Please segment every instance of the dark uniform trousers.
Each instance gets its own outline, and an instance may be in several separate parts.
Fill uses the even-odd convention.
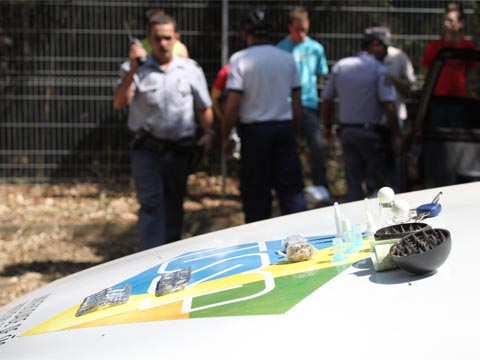
[[[386,186],[393,188],[395,192],[399,190],[395,175],[395,162],[392,153],[392,145],[375,130],[361,127],[346,127],[341,130],[341,140],[346,179],[348,188],[347,193],[347,201],[363,200],[366,196],[362,188],[362,182],[368,177],[373,179],[378,188]]]
[[[276,193],[282,214],[289,214],[307,210],[306,202],[303,192],[303,181],[300,161],[296,146],[296,142],[292,121],[269,121],[271,122],[238,125],[238,130],[242,141],[240,167],[240,187],[244,214],[246,223],[267,219],[271,216],[272,204],[272,188]]]
[[[180,149],[168,147],[159,152],[154,150],[144,144],[140,144],[131,154],[132,174],[134,178],[137,196],[140,205],[138,225],[141,249],[147,249],[180,239],[183,225],[183,201],[186,190],[187,179],[192,159],[193,152],[191,146]]]

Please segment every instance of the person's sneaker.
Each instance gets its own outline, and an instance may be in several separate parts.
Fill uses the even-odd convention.
[[[305,192],[307,196],[311,198],[313,201],[318,202],[328,201],[330,198],[330,194],[328,190],[327,190],[325,186],[310,186],[305,188]]]
[[[318,186],[317,188],[320,193],[322,196],[322,201],[326,201],[330,200],[330,194],[328,190],[325,186]]]

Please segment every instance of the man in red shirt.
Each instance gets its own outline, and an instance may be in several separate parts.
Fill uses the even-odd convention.
[[[224,112],[223,108],[225,99],[225,91],[227,79],[230,67],[231,66],[227,63],[219,70],[215,79],[212,87],[211,92],[212,107],[216,116],[221,122],[223,127],[224,121]],[[236,127],[231,129],[230,139],[233,146],[232,155],[234,159],[239,160],[241,155],[240,154],[241,140],[237,132]]]
[[[221,99],[224,95],[227,79],[229,71],[229,64],[227,63],[219,70],[215,79],[211,91],[212,105],[216,116],[223,122],[223,109],[221,103]]]
[[[462,6],[457,3],[452,3],[447,6],[444,16],[444,20],[443,24],[444,30],[443,36],[439,39],[428,42],[421,60],[421,64],[425,74],[426,75],[438,52],[442,48],[467,48],[474,49],[475,45],[473,41],[468,40],[464,38],[461,32],[464,24],[464,15]],[[468,64],[464,61],[451,59],[446,63],[440,75],[434,91],[434,95],[449,96],[466,96],[466,73],[468,69]]]

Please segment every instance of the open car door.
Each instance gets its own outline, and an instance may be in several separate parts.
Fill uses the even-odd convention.
[[[413,137],[411,146],[407,153],[407,175],[409,182],[419,183],[426,188],[455,184],[463,182],[467,179],[474,179],[480,176],[480,51],[465,49],[446,48],[440,50],[427,76],[420,100],[417,113],[413,127]],[[445,86],[444,77],[450,75],[457,72],[458,78],[452,80],[452,87],[462,87],[449,93]],[[439,90],[439,82],[443,82],[443,91]]]

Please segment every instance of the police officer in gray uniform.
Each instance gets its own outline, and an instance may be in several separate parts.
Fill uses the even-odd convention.
[[[362,187],[367,175],[373,177],[379,187],[388,186],[397,190],[398,182],[395,177],[395,162],[392,154],[399,156],[403,146],[403,138],[398,123],[395,103],[396,95],[395,89],[392,83],[386,80],[388,68],[383,64],[389,43],[389,39],[378,33],[371,33],[366,35],[362,43],[362,51],[357,56],[341,59],[333,68],[330,77],[322,94],[323,102],[324,135],[328,140],[333,134],[331,127],[334,113],[334,100],[338,97],[342,149],[348,190],[346,198],[350,201],[359,200],[365,197]],[[382,115],[385,115],[388,126],[382,125]],[[394,143],[390,143],[393,137]]]
[[[239,120],[237,128],[242,141],[240,167],[240,185],[245,221],[250,222],[266,219],[271,216],[272,197],[272,188],[276,192],[282,214],[288,214],[306,210],[306,201],[303,194],[303,181],[300,161],[296,146],[295,129],[300,133],[301,109],[301,88],[299,76],[293,57],[288,53],[266,42],[268,30],[268,26],[263,8],[253,8],[243,21],[242,35],[247,44],[247,48],[234,54],[230,59],[230,69],[226,87],[228,92],[226,102],[222,143],[226,152],[231,127]]]
[[[183,219],[183,202],[188,174],[197,144],[202,145],[205,152],[211,148],[213,116],[208,88],[203,71],[193,60],[172,56],[172,49],[175,42],[176,21],[167,14],[159,14],[150,18],[147,27],[147,38],[152,48],[152,52],[149,56],[140,44],[132,44],[129,51],[129,60],[121,66],[119,81],[114,92],[114,109],[122,109],[129,105],[128,127],[135,133],[131,157],[132,174],[135,181],[137,197],[140,204],[139,223],[140,245],[143,250],[181,239]],[[204,134],[197,142],[195,135],[197,126],[196,115]],[[138,62],[141,58],[145,58],[145,62]]]

